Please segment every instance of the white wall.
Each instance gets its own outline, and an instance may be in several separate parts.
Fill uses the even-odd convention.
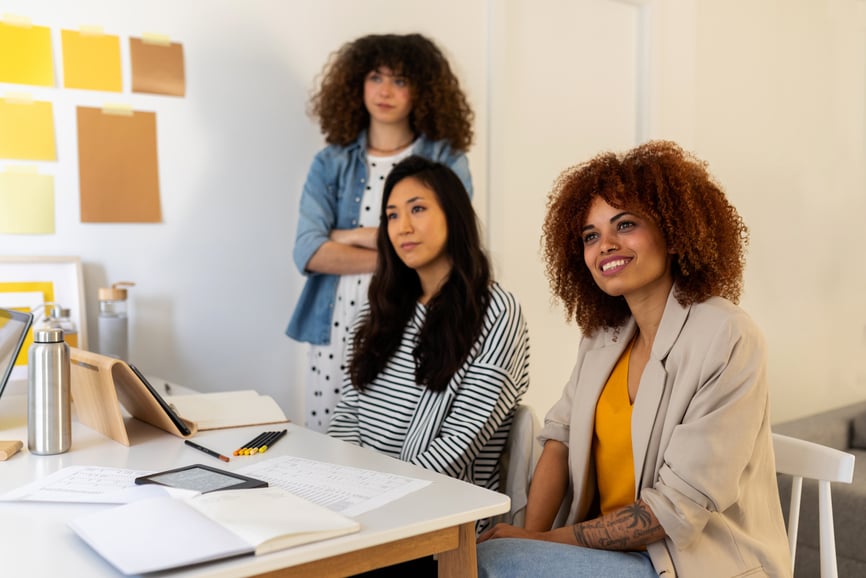
[[[275,396],[291,418],[300,421],[306,348],[282,335],[303,282],[291,261],[298,201],[309,162],[323,143],[316,124],[304,114],[314,80],[330,53],[346,41],[366,33],[419,31],[433,36],[448,55],[477,111],[479,127],[486,126],[486,4],[449,0],[428,4],[380,0],[237,1],[223,0],[75,0],[5,0],[1,12],[29,17],[34,24],[51,27],[58,88],[44,89],[0,84],[0,93],[25,91],[54,103],[58,154],[57,163],[38,163],[40,172],[56,175],[56,235],[0,235],[0,255],[81,255],[84,266],[90,344],[96,345],[97,289],[122,279],[137,283],[130,291],[131,359],[146,372],[202,390],[222,390],[252,387]],[[106,103],[127,102],[139,110],[156,111],[163,224],[82,224],[79,218],[76,106],[101,106]],[[62,89],[60,28],[77,29],[83,25],[101,25],[106,33],[121,36],[124,94]],[[184,45],[187,85],[186,98],[133,94],[130,89],[128,38],[148,32],[165,34]],[[470,158],[483,208],[486,188],[485,130],[480,130]],[[0,168],[21,162],[0,161]],[[462,14],[456,27],[453,14]]]
[[[648,137],[674,139],[706,160],[751,228],[752,236],[743,302],[767,335],[774,422],[866,398],[866,261],[859,252],[859,222],[866,206],[866,6],[862,0],[793,1],[747,0],[716,2],[705,0],[585,0],[581,2],[514,0],[494,5],[493,66],[491,121],[491,240],[500,275],[506,285],[516,291],[529,314],[533,346],[529,403],[542,414],[558,397],[571,368],[579,332],[551,302],[537,253],[546,196],[558,172],[604,149],[622,150],[640,141],[642,134],[629,134],[627,120],[635,109]],[[636,45],[641,53],[630,61],[627,51]]]
[[[529,317],[532,343],[532,383],[528,400],[541,415],[557,397],[570,369],[579,334],[551,304],[537,249],[547,192],[559,171],[604,149],[624,149],[646,137],[675,139],[707,160],[752,229],[752,239],[743,304],[763,327],[769,342],[774,418],[781,420],[866,398],[866,260],[859,255],[859,218],[866,205],[866,8],[865,0],[443,0],[436,3],[400,0],[257,0],[4,1],[3,12],[23,15],[52,28],[59,62],[59,29],[94,23],[121,37],[125,60],[128,36],[157,31],[185,44],[188,95],[183,99],[130,94],[127,64],[123,99],[141,110],[156,110],[164,223],[156,225],[100,225],[79,223],[74,107],[118,101],[117,96],[56,88],[30,91],[55,103],[60,159],[55,163],[40,163],[40,171],[57,174],[57,234],[44,236],[0,236],[0,254],[78,254],[84,259],[90,339],[95,340],[96,290],[108,282],[131,279],[132,355],[146,371],[208,391],[252,386],[276,396],[293,419],[300,419],[305,348],[281,335],[303,281],[290,263],[298,197],[308,163],[322,142],[315,124],[304,115],[306,99],[326,56],[344,41],[365,33],[418,30],[434,37],[449,54],[477,112],[477,142],[470,155],[478,208],[485,220],[498,278],[518,295]]]
[[[739,0],[725,3],[698,2],[696,149],[709,160],[751,228],[752,238],[743,304],[762,326],[768,339],[774,415],[778,419],[806,414],[866,398],[866,263],[861,246],[862,215],[866,214],[866,1],[840,0],[781,2]]]

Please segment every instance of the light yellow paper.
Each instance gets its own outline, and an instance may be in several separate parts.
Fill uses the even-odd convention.
[[[0,233],[9,234],[55,234],[54,176],[22,172],[0,172]]]
[[[0,158],[35,160],[56,160],[55,130],[53,116],[53,108],[50,102],[37,101],[25,102],[15,99],[0,99]]]
[[[105,91],[122,92],[120,45],[119,37],[112,35],[96,35],[73,30],[61,30],[63,61],[64,87]]]
[[[42,26],[22,26],[4,23],[0,23],[0,72],[0,82],[44,86],[54,86],[54,76],[50,29]]]

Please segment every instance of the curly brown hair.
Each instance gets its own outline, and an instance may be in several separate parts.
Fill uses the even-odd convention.
[[[312,116],[319,119],[321,129],[328,143],[345,146],[355,141],[362,130],[369,128],[370,116],[363,102],[363,90],[365,78],[368,73],[383,66],[408,79],[412,100],[410,126],[416,134],[422,134],[431,140],[446,140],[453,149],[466,152],[471,144],[473,137],[472,124],[474,114],[445,56],[431,40],[419,34],[397,35],[366,35],[345,44],[331,56],[322,71],[320,86],[311,98],[309,110]]]
[[[648,218],[659,228],[667,246],[672,252],[672,272],[677,300],[684,305],[700,302],[712,296],[724,297],[736,303],[741,295],[745,253],[749,238],[748,230],[737,211],[728,201],[721,187],[709,173],[705,163],[670,141],[651,141],[622,154],[604,153],[585,163],[569,168],[559,176],[549,197],[542,239],[547,274],[553,294],[563,303],[568,319],[574,319],[587,337],[600,329],[620,327],[631,314],[625,299],[608,295],[597,286],[583,259],[582,226],[594,197],[600,197],[610,205]]]

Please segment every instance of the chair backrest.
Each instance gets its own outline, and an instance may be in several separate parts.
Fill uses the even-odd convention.
[[[777,473],[787,474],[793,477],[787,529],[791,557],[792,569],[795,561],[803,478],[816,479],[819,485],[819,537],[821,578],[838,578],[830,485],[833,482],[852,483],[855,457],[851,454],[818,444],[774,433],[773,441]]]
[[[503,477],[501,491],[509,496],[511,500],[511,509],[509,513],[498,517],[496,521],[503,521],[522,527],[525,517],[529,484],[536,463],[540,455],[541,447],[536,438],[539,430],[539,423],[532,409],[526,405],[519,404],[516,408],[508,440],[501,461],[502,466],[501,473]]]

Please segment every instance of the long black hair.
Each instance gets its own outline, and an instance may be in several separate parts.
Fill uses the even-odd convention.
[[[490,265],[481,245],[477,219],[466,190],[459,178],[447,166],[416,156],[411,156],[394,166],[387,179],[383,194],[377,243],[379,258],[369,288],[369,314],[363,318],[353,338],[353,353],[350,360],[349,373],[354,386],[362,390],[379,375],[398,348],[405,328],[423,292],[418,274],[403,263],[395,251],[388,236],[385,209],[394,186],[405,178],[415,179],[435,194],[445,216],[447,227],[446,251],[452,262],[451,272],[437,294],[429,300],[423,328],[414,351],[416,383],[441,392],[469,355],[471,347],[479,335],[489,301]]]

